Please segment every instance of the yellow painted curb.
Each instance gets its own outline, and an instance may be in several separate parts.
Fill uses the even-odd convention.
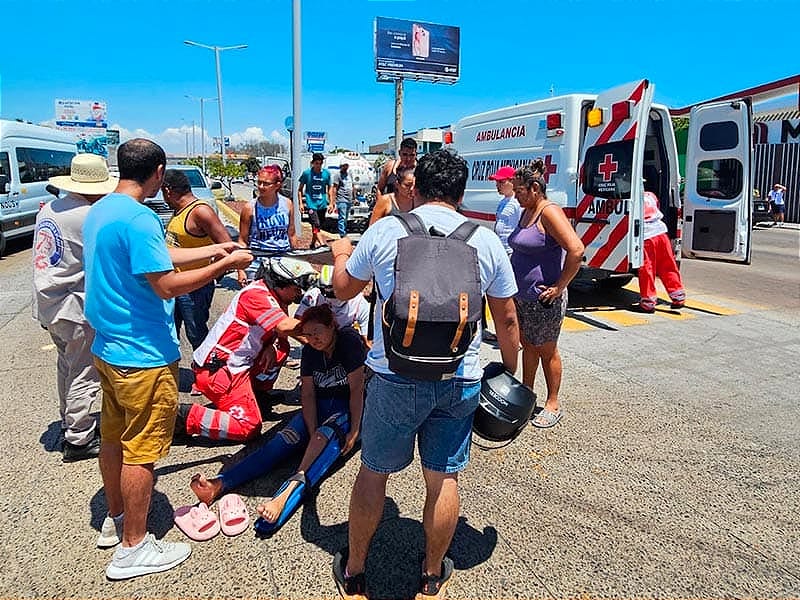
[[[226,218],[232,222],[234,226],[238,228],[239,224],[239,214],[229,206],[222,200],[217,199],[216,202],[219,209],[224,215]]]

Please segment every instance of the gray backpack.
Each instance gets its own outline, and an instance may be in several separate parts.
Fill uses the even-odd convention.
[[[397,254],[394,266],[394,292],[383,304],[382,326],[384,345],[389,367],[392,372],[411,379],[434,381],[450,378],[458,367],[478,330],[482,311],[480,271],[476,249],[466,243],[478,226],[469,222],[463,223],[448,236],[426,229],[420,217],[410,212],[395,215],[408,231],[408,236],[397,241]]]

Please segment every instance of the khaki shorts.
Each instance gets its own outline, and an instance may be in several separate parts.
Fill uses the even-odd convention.
[[[146,368],[130,368],[113,366],[95,356],[94,361],[100,376],[103,393],[100,427],[103,442],[121,445],[123,464],[136,465],[152,464],[168,454],[173,436],[178,402],[178,361],[164,367]]]

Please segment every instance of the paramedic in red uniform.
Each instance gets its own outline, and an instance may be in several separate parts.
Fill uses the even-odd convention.
[[[237,293],[226,310],[213,327],[204,341],[193,353],[193,366],[197,389],[213,403],[211,407],[194,404],[179,405],[176,427],[176,435],[195,435],[214,440],[244,441],[261,433],[262,418],[253,389],[271,389],[282,366],[286,361],[290,349],[287,337],[293,334],[300,322],[288,316],[287,309],[290,304],[299,302],[303,292],[314,280],[316,272],[307,262],[289,258],[269,258],[263,269],[263,275]]]
[[[648,190],[644,195],[644,261],[638,272],[639,285],[641,298],[638,306],[641,311],[648,313],[654,313],[657,300],[657,295],[655,283],[656,275],[660,278],[670,297],[672,309],[679,309],[684,307],[686,295],[682,283],[679,271],[674,257],[671,243],[667,233],[667,227],[663,221],[663,215],[659,208],[659,202],[657,196]]]

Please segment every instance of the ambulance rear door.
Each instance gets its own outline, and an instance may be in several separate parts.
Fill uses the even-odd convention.
[[[683,250],[685,256],[750,263],[751,251],[752,189],[751,162],[752,136],[752,114],[749,100],[735,100],[698,105],[690,112],[686,161],[686,175],[684,207]]]
[[[586,115],[586,130],[580,155],[577,201],[574,218],[576,231],[585,246],[585,267],[608,273],[626,273],[641,266],[643,249],[642,232],[642,172],[647,124],[654,88],[647,80],[640,80],[610,90],[599,95]]]

